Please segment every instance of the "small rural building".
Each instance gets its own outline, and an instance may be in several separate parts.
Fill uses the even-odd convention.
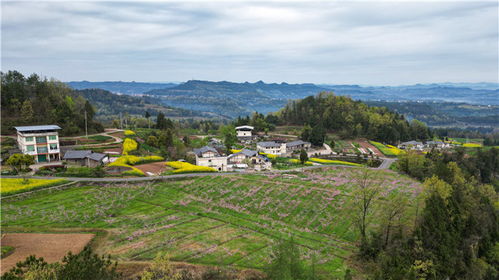
[[[63,158],[64,161],[69,165],[83,166],[90,167],[94,167],[101,166],[108,162],[109,162],[109,158],[108,154],[96,153],[89,150],[72,150],[66,152]]]
[[[252,132],[254,129],[254,127],[252,126],[245,125],[243,126],[239,126],[235,128],[236,132],[236,135],[239,140],[251,140],[253,137]]]
[[[231,169],[242,169],[246,168],[250,166],[259,171],[264,170],[270,169],[272,165],[269,159],[262,155],[258,154],[258,152],[247,149],[244,149],[239,152],[229,155],[227,160],[228,164]]]
[[[309,142],[304,141],[300,140],[295,140],[297,141],[294,141],[286,143],[286,148],[287,152],[290,152],[298,150],[298,151],[302,149],[307,150],[311,147],[311,143]]]
[[[286,143],[282,142],[270,141],[265,141],[263,142],[258,142],[257,145],[257,151],[269,154],[278,155],[284,155],[286,152]]]
[[[36,162],[43,162],[60,161],[60,149],[58,132],[61,128],[56,125],[37,125],[35,126],[20,126],[14,127],[17,131],[17,141],[19,149],[23,154],[28,154],[34,156]]]
[[[422,142],[414,141],[407,141],[409,142],[404,142],[398,145],[398,148],[403,149],[415,149],[419,150],[423,149],[424,146]]]
[[[443,141],[427,141],[425,144],[425,148],[432,149],[430,148],[435,148],[440,149],[449,148],[450,146],[450,144],[442,142]]]
[[[201,166],[205,166],[214,168],[220,171],[227,171],[227,157],[221,155],[215,148],[207,146],[197,149],[193,149],[196,157],[196,165]]]

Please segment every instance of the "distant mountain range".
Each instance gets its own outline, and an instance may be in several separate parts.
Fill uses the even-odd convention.
[[[424,102],[441,102],[464,103],[478,105],[499,105],[499,84],[493,83],[453,83],[421,84],[405,86],[375,86],[312,84],[265,83],[261,81],[254,83],[236,83],[224,81],[218,82],[191,80],[181,84],[167,83],[110,82],[69,82],[68,85],[76,89],[91,88],[101,88],[116,93],[135,95],[141,95],[158,98],[164,105],[191,110],[214,113],[230,117],[236,117],[240,115],[247,115],[256,111],[264,113],[277,111],[285,105],[289,100],[303,98],[324,91],[332,91],[339,95],[347,95],[356,100],[371,101],[405,102],[409,101]]]
[[[101,89],[109,91],[113,93],[119,94],[136,95],[155,89],[160,89],[174,87],[179,84],[173,83],[155,83],[133,82],[109,81],[100,82],[78,81],[72,81],[65,83],[74,89],[80,90],[85,89]]]

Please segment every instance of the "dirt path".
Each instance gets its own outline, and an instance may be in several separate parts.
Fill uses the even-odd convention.
[[[357,143],[369,153],[369,149],[371,149],[375,155],[380,157],[384,157],[384,156],[376,147],[372,145],[366,140],[358,140]]]
[[[74,253],[78,253],[83,249],[85,245],[93,239],[94,234],[71,234],[35,233],[7,233],[2,236],[1,243],[5,246],[11,246],[15,248],[12,254],[1,260],[1,274],[2,274],[14,267],[17,262],[25,260],[29,255],[35,255],[38,257],[43,257],[46,262],[51,263],[59,261],[70,251]]]

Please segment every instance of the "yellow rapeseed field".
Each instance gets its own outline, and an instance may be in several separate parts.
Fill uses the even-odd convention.
[[[319,163],[328,164],[337,164],[353,166],[362,166],[361,164],[344,161],[338,160],[332,160],[316,158],[310,158],[310,161]]]
[[[24,179],[10,178],[0,178],[0,193],[3,195],[18,193],[27,191],[39,188],[53,186],[61,184],[67,182],[67,180],[61,179],[29,179],[27,184],[23,183]]]
[[[194,165],[187,162],[173,161],[169,161],[171,162],[166,162],[166,165],[171,167],[174,168],[173,173],[184,173],[203,172],[216,172],[217,170],[213,169],[215,168]]]

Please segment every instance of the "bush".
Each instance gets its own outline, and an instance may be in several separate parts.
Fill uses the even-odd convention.
[[[138,144],[135,140],[128,138],[126,138],[123,143],[123,155],[127,155],[131,152],[138,149]]]
[[[133,131],[131,130],[125,130],[124,133],[125,136],[133,136],[137,134]]]
[[[119,279],[123,276],[116,271],[117,263],[110,260],[110,256],[105,257],[101,257],[93,253],[90,247],[86,246],[79,254],[73,254],[70,252],[63,258],[62,263],[49,264],[42,258],[37,258],[33,255],[28,257],[25,261],[16,263],[16,266],[2,276],[2,279],[10,280],[33,279],[42,279],[46,280],[67,279],[90,280],[110,280]]]

